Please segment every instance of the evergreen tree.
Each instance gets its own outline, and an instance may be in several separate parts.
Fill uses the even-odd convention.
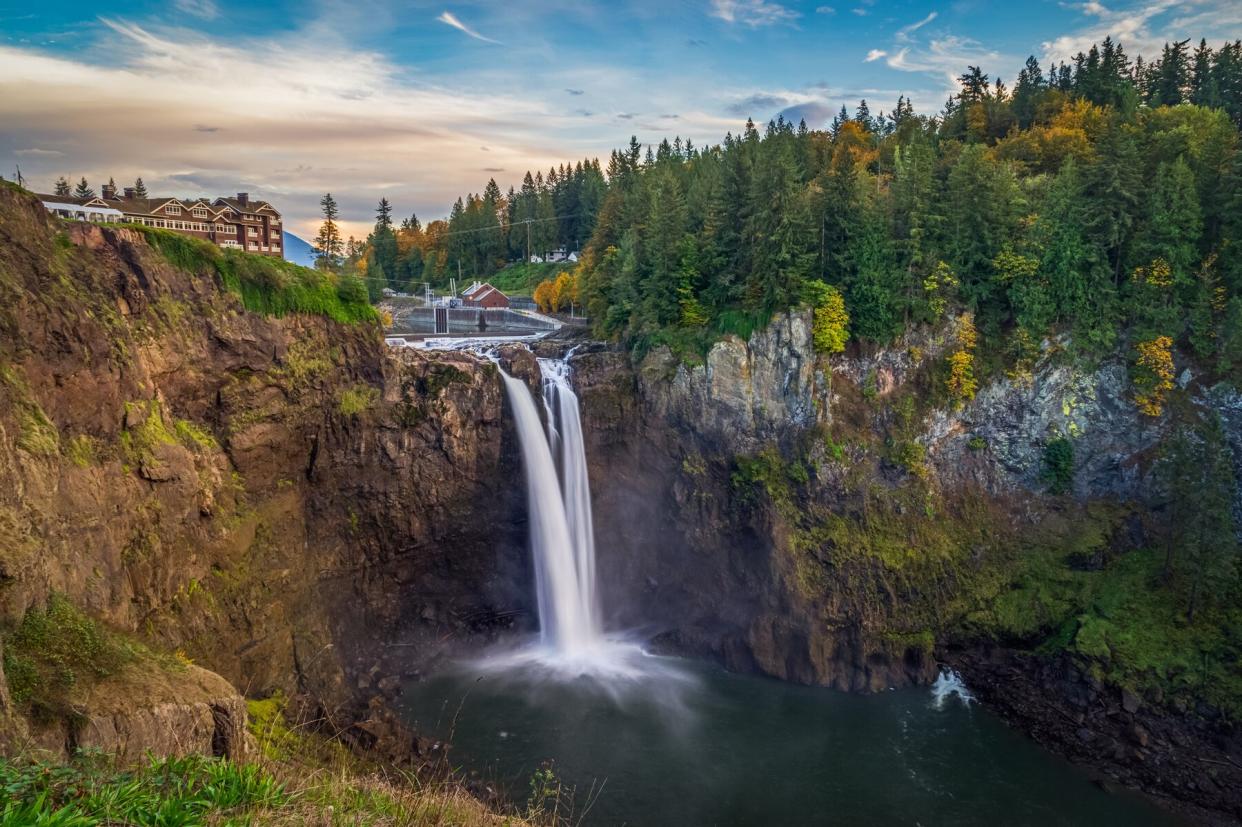
[[[321,208],[324,219],[316,239],[314,247],[316,254],[316,266],[321,269],[328,270],[334,270],[340,265],[344,250],[344,246],[337,222],[339,215],[339,208],[331,193],[326,193],[320,201]]]
[[[1154,106],[1174,106],[1181,103],[1185,100],[1190,87],[1190,65],[1187,50],[1189,39],[1165,45],[1159,62],[1153,65],[1147,101]]]
[[[1204,421],[1179,429],[1167,445],[1162,465],[1167,494],[1166,579],[1181,579],[1185,593],[1187,617],[1190,622],[1204,605],[1216,602],[1236,579],[1238,548],[1232,509],[1237,484],[1232,462],[1232,455],[1218,415],[1210,414]]]
[[[95,194],[94,190],[90,187],[85,177],[82,177],[76,186],[73,195],[77,198],[84,199],[93,198]]]
[[[135,181],[134,188],[134,194],[136,198],[144,199],[149,197],[148,192],[142,178],[138,177]]]
[[[61,197],[71,197],[72,193],[71,186],[67,179],[63,175],[56,180],[54,194]]]
[[[368,288],[374,299],[385,285],[395,291],[400,289],[404,281],[398,266],[398,246],[397,237],[392,224],[392,206],[384,196],[377,205],[375,226],[367,242],[367,262]]]

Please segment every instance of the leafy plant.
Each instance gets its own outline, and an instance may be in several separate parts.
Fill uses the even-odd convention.
[[[1055,495],[1065,494],[1072,490],[1074,473],[1074,455],[1073,444],[1068,438],[1060,437],[1051,440],[1045,445],[1043,459],[1044,464],[1043,479],[1047,483],[1049,492]]]

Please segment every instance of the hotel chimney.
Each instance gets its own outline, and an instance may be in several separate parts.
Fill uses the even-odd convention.
[[[105,200],[116,200],[117,196],[115,186],[110,184],[104,184],[102,187],[102,198]]]
[[[133,187],[125,187],[123,191],[125,199],[132,199],[136,197],[136,189]]]
[[[242,192],[238,192],[236,200],[243,206],[248,204],[248,193]]]

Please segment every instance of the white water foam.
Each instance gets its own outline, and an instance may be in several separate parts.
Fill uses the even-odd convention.
[[[976,700],[956,670],[942,668],[937,679],[933,684],[931,688],[933,699],[932,703],[935,708],[942,709],[951,697],[956,696],[964,706],[968,706]]]

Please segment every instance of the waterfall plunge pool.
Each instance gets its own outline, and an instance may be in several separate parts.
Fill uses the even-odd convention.
[[[925,689],[908,689],[863,696],[725,672],[710,664],[651,657],[648,679],[623,683],[601,678],[552,676],[534,662],[498,672],[493,662],[463,665],[405,686],[401,706],[407,720],[422,733],[451,740],[453,765],[474,771],[502,788],[519,807],[527,800],[532,775],[549,761],[560,782],[574,788],[574,820],[586,825],[924,825],[1172,825],[1180,823],[1138,796],[1105,792],[1075,768],[1015,732],[983,707]]]

